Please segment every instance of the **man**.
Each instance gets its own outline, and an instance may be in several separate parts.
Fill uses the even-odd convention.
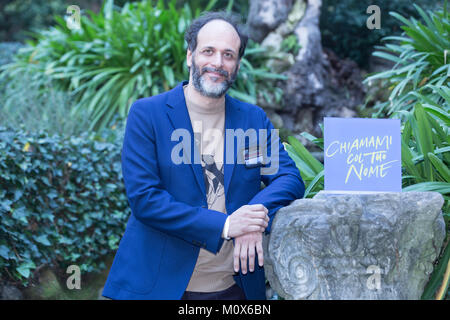
[[[271,223],[277,210],[304,195],[304,185],[298,170],[284,149],[272,125],[261,108],[234,99],[226,94],[236,77],[247,41],[234,16],[221,12],[209,12],[194,21],[184,36],[188,44],[187,63],[190,70],[189,81],[180,83],[176,88],[156,96],[137,100],[132,106],[128,116],[122,152],[122,164],[125,187],[132,212],[104,288],[103,295],[115,299],[265,299],[265,282],[263,264],[262,234],[270,231]],[[261,181],[267,186],[261,190]]]

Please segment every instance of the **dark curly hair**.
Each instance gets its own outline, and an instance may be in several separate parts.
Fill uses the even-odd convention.
[[[188,49],[192,52],[196,49],[197,43],[197,36],[199,31],[204,25],[213,20],[223,20],[227,22],[232,25],[238,34],[240,39],[239,60],[244,54],[248,39],[245,28],[241,23],[241,17],[236,14],[223,11],[219,11],[217,12],[205,12],[197,19],[193,20],[191,24],[185,33],[185,39],[188,45]]]

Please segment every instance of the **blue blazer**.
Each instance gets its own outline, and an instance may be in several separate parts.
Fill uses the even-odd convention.
[[[187,156],[191,146],[191,163],[174,164],[171,160],[171,154],[181,140],[172,139],[174,129],[184,128],[194,137],[182,87],[185,81],[170,91],[134,102],[129,111],[122,150],[122,168],[125,187],[131,211],[130,216],[103,290],[103,296],[115,299],[180,299],[189,283],[201,247],[215,254],[220,250],[223,242],[221,235],[227,215],[207,208],[206,195],[202,167],[194,158],[196,150],[194,139],[185,142]],[[304,185],[298,169],[278,139],[275,144],[279,150],[279,171],[270,175],[261,175],[261,167],[247,167],[236,159],[240,146],[234,141],[234,163],[224,162],[224,185],[227,213],[231,214],[243,205],[262,203],[269,211],[270,222],[265,232],[269,232],[275,213],[282,207],[303,196]],[[275,129],[260,107],[239,101],[227,95],[225,99],[225,129],[268,129],[267,147],[269,156],[271,141],[270,129]],[[240,272],[234,276],[235,281],[244,291],[247,299],[265,300],[265,277],[263,268],[259,266],[255,257],[255,271],[244,275]],[[261,190],[261,180],[266,187]],[[247,147],[252,143],[246,138]],[[228,147],[225,140],[224,151]],[[262,164],[266,167],[271,164]]]

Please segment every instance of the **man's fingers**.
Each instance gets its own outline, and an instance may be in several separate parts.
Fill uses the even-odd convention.
[[[266,220],[262,219],[260,219],[257,223],[256,225],[260,227],[261,229],[262,227],[262,231],[260,232],[263,232],[268,225],[268,221],[267,223]]]
[[[267,214],[268,214],[268,210],[264,205],[260,204],[249,205],[250,210],[255,211],[263,211]]]
[[[258,263],[261,268],[263,265],[263,260],[264,262],[263,256],[263,252],[262,243],[261,241],[257,241],[256,244],[256,250],[258,257]]]
[[[237,240],[235,243],[235,244],[233,256],[234,260],[234,270],[235,272],[239,272],[239,268],[240,250],[240,244]]]
[[[247,224],[249,227],[252,226],[256,226],[263,229],[261,231],[262,233],[268,225],[268,223],[269,221],[264,218],[251,218],[247,220]],[[259,231],[261,230],[247,230],[247,232],[255,231]]]
[[[237,273],[239,270],[239,264],[242,274],[246,274],[248,272],[254,272],[256,265],[256,256],[258,256],[258,264],[261,268],[264,262],[263,259],[262,233],[257,233],[253,232],[249,234],[238,238],[237,238],[235,242],[235,246],[233,255],[234,261],[234,269]]]
[[[254,271],[255,259],[255,243],[250,243],[248,249],[248,251],[249,271],[252,272]]]
[[[269,217],[268,216],[265,212],[261,211],[251,211],[248,216],[249,218],[254,219],[263,219],[268,221]]]
[[[265,229],[266,228],[260,225],[256,225],[256,224],[254,225],[249,225],[243,228],[243,232],[245,233],[256,232],[264,232]]]
[[[248,244],[245,242],[241,244],[240,252],[240,256],[241,270],[243,274],[246,274],[247,272],[247,260]]]
[[[247,220],[248,225],[255,225],[260,226],[267,227],[268,223],[268,221],[266,219],[262,218],[251,218]]]

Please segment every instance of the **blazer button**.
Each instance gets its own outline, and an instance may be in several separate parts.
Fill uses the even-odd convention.
[[[207,208],[207,206],[206,205],[202,205],[202,208]]]

